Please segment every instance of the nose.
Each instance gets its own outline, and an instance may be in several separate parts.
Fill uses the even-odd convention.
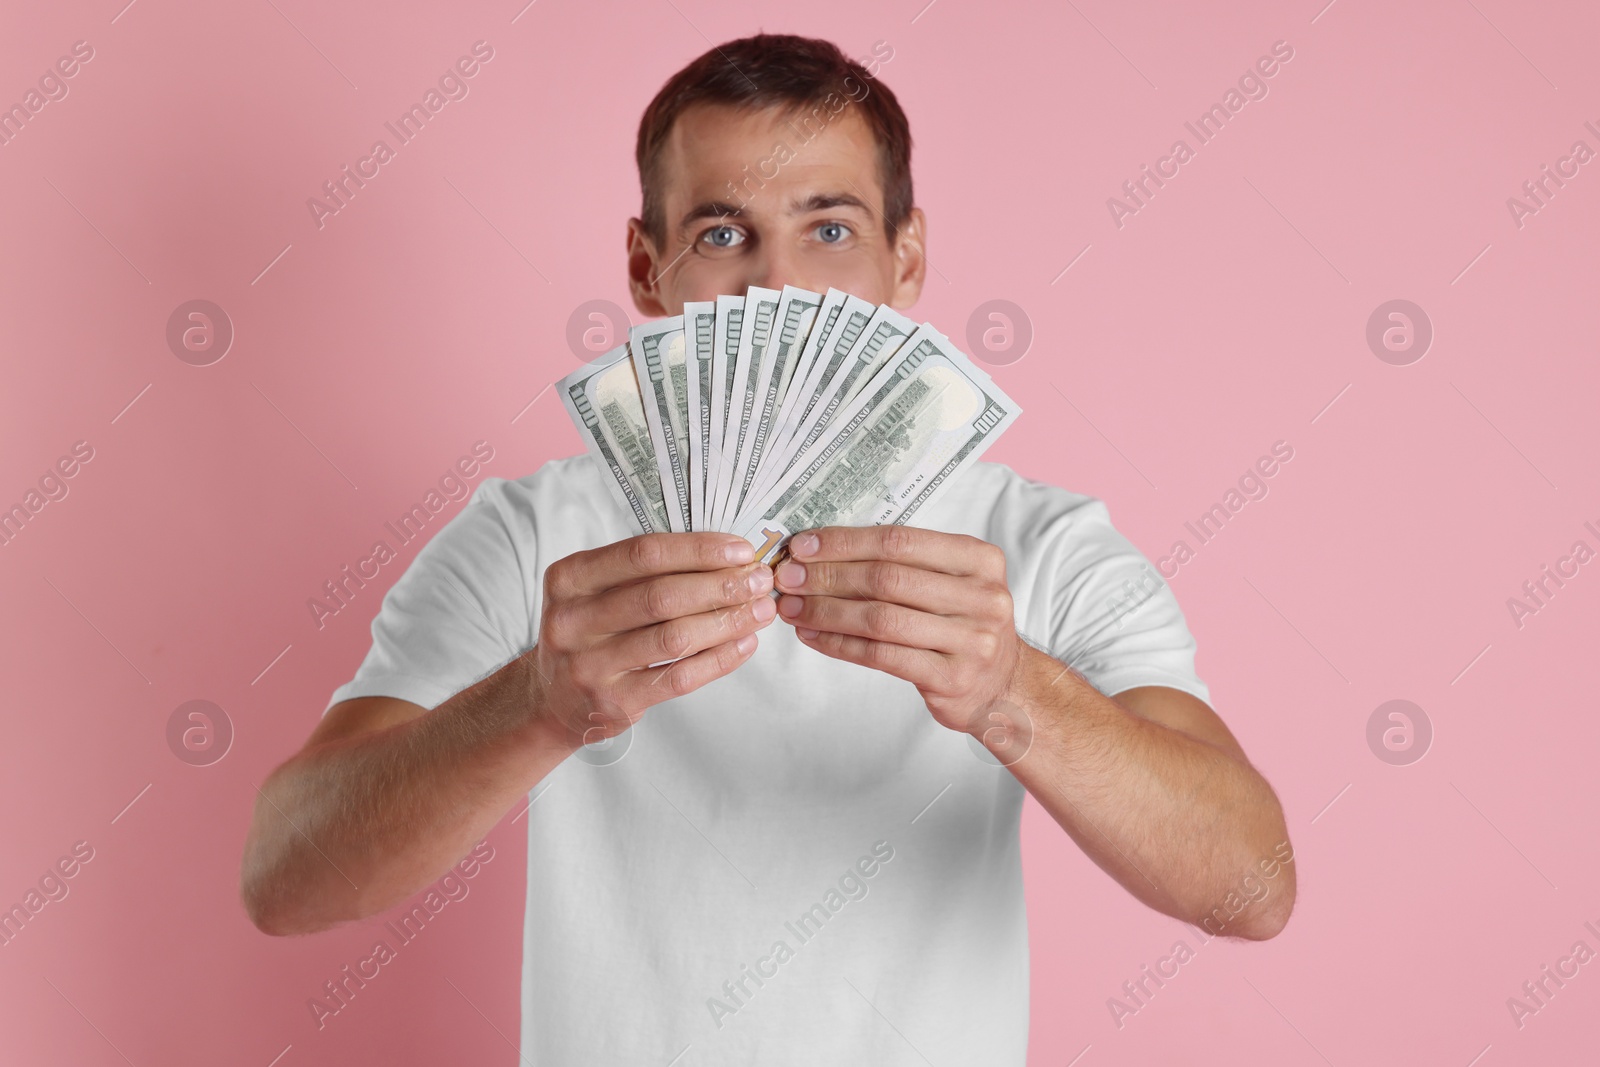
[[[808,288],[802,272],[802,267],[794,250],[789,248],[773,248],[769,246],[763,250],[758,260],[753,263],[746,284],[777,290],[781,290],[786,285]]]

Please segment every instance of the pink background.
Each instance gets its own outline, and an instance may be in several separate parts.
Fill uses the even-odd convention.
[[[496,451],[480,476],[518,477],[581,447],[547,384],[576,367],[565,323],[585,300],[626,300],[623,221],[638,208],[631,149],[639,112],[666,76],[713,43],[765,29],[826,35],[856,57],[885,40],[895,53],[881,73],[913,118],[916,185],[935,265],[917,313],[958,338],[982,301],[1015,301],[1035,331],[1027,356],[992,372],[1028,411],[989,458],[1108,502],[1116,525],[1155,560],[1277,440],[1295,457],[1173,580],[1217,708],[1282,796],[1298,858],[1299,909],[1275,942],[1209,945],[1119,1030],[1105,1001],[1191,930],[1145,909],[1090,864],[1031,800],[1023,828],[1033,953],[1031,1063],[1592,1063],[1600,1005],[1600,963],[1591,963],[1519,1030],[1505,1001],[1600,923],[1593,663],[1600,626],[1600,562],[1588,565],[1519,629],[1505,603],[1600,521],[1594,424],[1600,162],[1592,162],[1519,228],[1505,202],[1600,122],[1593,5],[1471,2],[1177,5],[886,4],[539,3],[355,5],[107,0],[10,6],[0,17],[0,104],[19,99],[79,39],[95,56],[0,154],[1,505],[10,507],[79,439],[95,456],[0,554],[6,735],[0,750],[0,906],[10,907],[79,839],[96,855],[0,954],[0,1057],[9,1063],[515,1062],[525,822],[502,821],[472,892],[320,1032],[305,1000],[369,947],[378,920],[308,938],[270,939],[251,927],[236,900],[240,850],[257,783],[299,745],[369,646],[368,623],[417,542],[319,631],[306,603],[480,439]],[[495,49],[469,89],[319,231],[305,203],[480,38]],[[1105,202],[1175,139],[1278,39],[1295,57],[1144,209],[1117,228]],[[164,342],[168,315],[196,297],[220,304],[237,330],[227,357],[205,368],[180,362]],[[174,758],[164,732],[175,707],[196,698],[220,704],[237,732],[225,759],[197,768]],[[1368,749],[1367,717],[1396,697],[1418,703],[1435,729],[1425,760],[1394,767]],[[1364,339],[1373,309],[1398,297],[1422,306],[1436,335],[1420,362],[1382,363]]]

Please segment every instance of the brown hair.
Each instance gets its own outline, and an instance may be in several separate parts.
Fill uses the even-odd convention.
[[[845,56],[831,41],[789,35],[759,34],[711,48],[669,79],[646,109],[640,121],[636,149],[642,196],[641,222],[658,249],[665,241],[662,195],[662,152],[673,125],[682,112],[697,103],[756,109],[776,106],[792,111],[815,107],[842,94],[857,105],[877,144],[880,181],[891,242],[913,207],[910,165],[911,139],[908,120],[892,92],[861,64]],[[863,97],[844,89],[852,80],[863,87]]]

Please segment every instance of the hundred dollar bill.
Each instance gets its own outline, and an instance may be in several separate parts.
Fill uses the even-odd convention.
[[[873,318],[877,306],[836,289],[830,289],[802,354],[804,373],[793,385],[783,404],[773,438],[767,449],[768,459],[751,490],[753,499],[759,499],[785,470],[794,451],[791,447],[795,429],[806,421],[826,394],[827,385],[834,377]]]
[[[612,476],[607,480],[617,500],[631,513],[643,534],[670,531],[660,475],[628,345],[621,345],[560,380],[561,397],[591,456]]]
[[[918,327],[914,322],[885,305],[876,307],[869,320],[841,359],[803,421],[797,424],[778,454],[769,454],[767,475],[759,492],[763,493],[784,478],[798,456],[823,436],[835,414],[854,399]]]
[[[669,528],[677,533],[690,530],[688,484],[684,454],[687,437],[684,321],[681,315],[647,322],[630,328],[629,346],[663,491]]]
[[[774,447],[779,441],[778,431],[784,424],[785,413],[796,403],[795,399],[807,378],[822,343],[837,322],[844,303],[849,297],[849,293],[830,287],[823,296],[816,311],[811,316],[811,328],[802,335],[802,342],[792,364],[789,383],[779,400],[779,408],[775,415],[772,436],[767,447]]]
[[[792,286],[785,286],[778,302],[770,335],[754,377],[754,398],[751,406],[750,429],[736,458],[734,479],[730,487],[724,513],[735,516],[759,472],[784,392],[789,385],[799,353],[809,332],[822,298],[820,294]]]
[[[738,531],[756,547],[758,559],[772,563],[794,533],[819,526],[905,524],[954,476],[971,464],[1015,421],[1022,409],[931,326],[915,332],[865,390],[839,412],[826,435],[798,457],[788,479],[773,488],[757,506],[755,517]]]
[[[685,302],[683,312],[686,364],[686,421],[685,468],[689,483],[690,530],[708,530],[704,498],[706,472],[710,457],[711,377],[713,366],[713,338],[716,316],[715,301]]]
[[[716,489],[722,477],[727,452],[724,443],[730,398],[736,402],[734,376],[745,305],[743,296],[719,295],[715,300],[716,313],[713,341],[711,420],[707,435],[709,456],[704,494],[706,529],[722,530],[715,520]]]
[[[798,376],[783,401],[773,442],[767,446],[777,455],[785,454],[785,446],[795,427],[804,421],[876,310],[876,306],[842,291],[830,288],[818,312],[812,332],[803,348]]]
[[[742,486],[738,464],[746,449],[745,443],[754,428],[753,411],[756,399],[756,382],[770,342],[781,291],[750,285],[744,297],[744,311],[738,342],[734,382],[727,408],[727,418],[721,450],[723,464],[714,496],[711,513],[713,528],[724,529],[735,517],[735,508]]]

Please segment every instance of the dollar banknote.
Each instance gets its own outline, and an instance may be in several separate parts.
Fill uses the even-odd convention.
[[[627,342],[560,380],[563,403],[617,499],[643,533],[720,530],[745,536],[770,564],[796,531],[814,526],[908,523],[961,471],[976,460],[1015,420],[1021,409],[942,332],[835,288],[822,294],[788,285],[780,291],[759,287],[684,304],[682,314],[631,327]]]
[[[749,432],[744,438],[735,461],[735,471],[725,508],[728,513],[736,516],[759,471],[774,426],[784,391],[789,385],[798,356],[822,299],[819,294],[787,285],[781,292],[767,343],[753,363],[752,388],[754,396],[750,409]]]
[[[689,481],[689,509],[692,529],[705,529],[705,497],[706,473],[710,457],[711,393],[716,315],[716,301],[685,302],[682,317],[685,331],[687,448],[685,468]]]
[[[855,398],[873,376],[896,352],[917,327],[916,323],[888,306],[879,306],[873,313],[837,364],[826,382],[822,383],[816,401],[796,425],[781,449],[769,459],[769,474],[762,492],[781,479],[793,465],[795,458],[823,436],[836,412]],[[840,336],[841,343],[849,333],[848,328]]]
[[[738,465],[753,427],[752,413],[757,397],[756,384],[772,336],[777,307],[781,299],[781,291],[752,286],[747,291],[735,358],[735,368],[726,413],[726,422],[721,450],[722,468],[718,476],[710,512],[711,523],[718,525],[731,524],[735,517],[733,509],[742,484]]]
[[[755,517],[738,531],[755,546],[760,560],[772,562],[795,532],[820,526],[906,523],[955,475],[975,461],[1020,415],[1020,408],[937,331],[927,326],[917,330],[859,393],[840,409],[828,432],[800,454],[789,475],[757,504]]]
[[[632,515],[643,533],[670,532],[661,479],[628,344],[624,344],[606,353],[560,381],[562,401],[584,441],[586,449],[609,475],[607,481],[615,496]]]
[[[724,439],[728,421],[727,416],[730,398],[734,398],[734,387],[739,341],[743,328],[744,296],[720,295],[715,299],[716,319],[713,337],[711,423],[707,430],[709,455],[705,492],[705,529],[721,529],[715,521],[716,490],[722,479],[727,451]]]
[[[797,425],[805,420],[876,310],[877,306],[836,289],[830,289],[819,312],[813,331],[802,351],[800,381],[786,396],[780,412],[772,446],[776,455],[783,455],[786,442]]]
[[[684,453],[688,451],[684,321],[681,315],[640,324],[631,328],[628,345],[642,394],[642,404],[665,497],[666,515],[671,531],[684,532],[692,529],[689,512],[689,484]]]

